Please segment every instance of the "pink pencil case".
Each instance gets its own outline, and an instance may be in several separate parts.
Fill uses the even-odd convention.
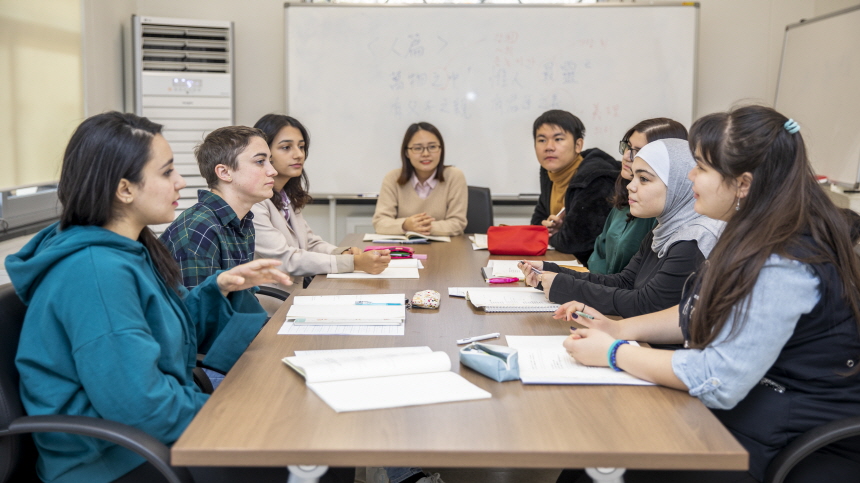
[[[364,248],[364,252],[376,250],[378,251],[385,250],[389,250],[392,259],[397,259],[412,258],[414,252],[412,248],[400,246],[369,246]]]

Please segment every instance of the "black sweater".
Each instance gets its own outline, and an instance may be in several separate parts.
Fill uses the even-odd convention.
[[[565,214],[564,221],[558,232],[549,238],[549,244],[561,252],[574,255],[581,263],[586,264],[594,248],[595,239],[602,231],[607,217],[612,207],[609,200],[614,191],[614,185],[620,171],[620,163],[609,155],[596,147],[582,152],[583,160],[569,183],[565,196]],[[539,225],[550,216],[549,209],[552,183],[546,170],[541,167],[540,172],[541,193],[531,220],[531,225]]]
[[[658,258],[651,248],[653,233],[649,233],[632,259],[622,271],[616,274],[607,275],[569,270],[548,262],[544,262],[544,270],[560,273],[554,278],[548,298],[554,303],[564,303],[574,300],[590,306],[607,315],[630,317],[654,312],[674,306],[680,302],[684,284],[689,275],[696,271],[705,258],[695,241],[679,241],[669,247],[664,257]]]

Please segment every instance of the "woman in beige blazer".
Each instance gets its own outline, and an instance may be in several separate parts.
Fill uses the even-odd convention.
[[[383,181],[373,220],[374,230],[380,234],[402,234],[409,231],[427,235],[462,235],[467,223],[468,188],[463,172],[457,168],[444,165],[444,142],[438,129],[430,123],[420,122],[410,125],[405,134],[401,148],[402,167],[388,173]]]
[[[271,162],[277,172],[272,198],[256,204],[252,208],[255,231],[255,258],[274,258],[283,261],[281,269],[295,276],[350,272],[359,270],[374,274],[382,272],[391,260],[388,250],[364,252],[356,247],[338,247],[323,240],[313,232],[301,214],[302,208],[313,200],[308,192],[308,179],[303,167],[306,160],[310,142],[307,130],[298,120],[284,115],[266,114],[253,126],[265,132],[272,155]]]

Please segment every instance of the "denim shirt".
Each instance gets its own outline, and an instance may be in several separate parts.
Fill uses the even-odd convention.
[[[820,300],[819,279],[807,264],[772,254],[762,267],[752,292],[739,306],[745,307],[746,320],[741,330],[729,337],[735,318],[732,314],[716,339],[704,349],[676,350],[672,358],[673,373],[689,388],[689,394],[700,399],[707,407],[717,409],[730,409],[736,406],[763,377],[777,359],[784,346],[792,335],[801,316],[810,312]]]

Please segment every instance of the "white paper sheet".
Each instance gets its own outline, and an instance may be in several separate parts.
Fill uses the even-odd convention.
[[[484,250],[488,249],[488,240],[486,234],[477,234],[468,236],[470,241],[471,241],[473,250]]]
[[[515,336],[507,335],[506,339],[508,346],[515,348],[519,351],[520,378],[524,384],[600,384],[623,385],[654,385],[652,383],[639,379],[625,372],[618,372],[606,367],[592,367],[583,365],[574,360],[566,351],[562,345],[567,336]],[[631,344],[637,344],[631,340]]]
[[[552,261],[548,261],[554,263],[560,266],[571,267],[583,267],[583,265],[578,261],[574,259],[572,260]]]
[[[349,273],[328,274],[325,276],[329,279],[418,279],[419,275],[418,268],[395,268],[390,266],[379,274],[369,274],[361,271]]]
[[[421,260],[415,259],[392,259],[387,267],[392,268],[414,268],[423,269],[424,267]]]
[[[358,324],[352,325],[296,325],[290,322],[285,322],[279,330],[277,334],[286,335],[344,335],[367,336],[403,336],[405,333],[405,324],[391,325],[362,325]]]
[[[361,379],[307,384],[318,396],[337,412],[367,410],[491,398],[491,394],[476,386],[452,371],[430,373]]]
[[[309,357],[300,355],[284,358],[283,361],[305,377],[309,383],[313,383],[406,375],[412,375],[436,372],[451,371],[451,362],[446,352],[436,352],[400,353],[366,353],[368,352],[315,354]]]
[[[413,346],[411,347],[385,347],[373,348],[351,349],[306,350],[300,351],[295,351],[295,355],[310,358],[321,358],[328,357],[332,355],[394,355],[411,354],[428,353],[433,351],[427,346]]]
[[[533,292],[543,293],[541,291],[532,287],[511,287],[509,286],[493,287],[482,286],[484,287],[448,287],[448,295],[452,297],[466,297],[467,291],[490,290],[510,291]]]
[[[493,277],[514,277],[523,280],[524,276],[523,272],[517,266],[520,260],[488,260],[488,267],[492,267],[492,273]]]
[[[356,305],[357,301],[365,301],[375,303],[392,303],[400,305],[405,305],[406,294],[352,294],[348,295],[333,295],[311,296],[298,296],[294,297],[293,306],[329,306],[333,305],[344,306]]]

